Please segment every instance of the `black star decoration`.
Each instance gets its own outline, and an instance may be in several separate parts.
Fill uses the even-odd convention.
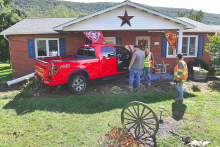
[[[118,16],[119,18],[123,20],[121,26],[123,26],[126,22],[131,28],[130,19],[131,19],[135,16],[128,16],[126,9],[125,12],[124,16]]]

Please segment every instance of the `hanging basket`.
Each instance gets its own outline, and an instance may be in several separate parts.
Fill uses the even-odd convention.
[[[200,68],[201,67],[193,67],[193,79],[196,80],[205,80],[207,76],[208,71],[205,70]]]

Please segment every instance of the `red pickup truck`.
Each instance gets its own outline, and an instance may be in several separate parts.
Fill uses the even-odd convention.
[[[76,93],[80,92],[86,89],[87,81],[92,79],[103,78],[120,74],[128,72],[128,68],[132,57],[132,52],[128,50],[124,47],[120,45],[114,44],[84,44],[79,47],[76,55],[67,56],[63,57],[62,56],[41,58],[35,59],[35,78],[42,83],[52,86],[68,83],[68,87],[71,92]]]

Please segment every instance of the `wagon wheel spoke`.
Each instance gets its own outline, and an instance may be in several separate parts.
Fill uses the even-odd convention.
[[[145,135],[145,131],[143,125],[143,124],[141,124],[142,129]]]
[[[137,118],[139,118],[139,104],[137,105],[137,109],[138,113],[137,111],[138,115],[137,113]]]
[[[142,119],[145,120],[155,119],[156,118],[152,117],[150,118]]]
[[[139,136],[140,134],[140,124],[137,124],[136,128],[135,129],[135,136]],[[137,133],[138,130],[138,135]]]
[[[135,108],[134,109],[134,104],[132,104],[132,106],[135,112],[136,116],[138,116],[138,115]]]
[[[127,118],[124,118],[124,119],[132,121],[136,121],[135,120]]]
[[[135,121],[135,124],[131,126],[128,130],[129,132],[130,130],[130,129],[134,127],[137,123]]]
[[[142,117],[143,118],[144,118],[152,112],[150,110],[147,114]]]
[[[133,122],[129,122],[123,125],[126,125],[124,126],[131,124],[136,123],[134,120]]]
[[[142,118],[145,108],[144,106],[144,110],[143,108],[140,118]]]
[[[150,129],[154,131],[155,131],[155,129],[151,127],[144,122],[142,123]]]
[[[131,114],[132,114],[135,119],[136,119],[135,115],[131,112],[129,108],[127,108]]]
[[[137,118],[131,115],[126,112],[123,112],[126,114],[135,119]]]
[[[143,122],[148,125],[152,125],[156,127],[156,124],[152,123],[151,123]]]
[[[149,131],[145,128],[146,127],[142,124],[143,127],[146,132],[151,136],[152,136]]]

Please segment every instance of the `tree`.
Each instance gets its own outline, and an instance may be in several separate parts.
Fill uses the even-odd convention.
[[[12,9],[9,5],[12,0],[0,0],[0,32],[1,32],[11,26],[25,18],[27,16],[25,12],[20,10],[19,8],[14,8]],[[5,62],[10,61],[10,56],[8,40],[7,42],[4,37],[1,34],[0,39],[0,60],[1,62]]]
[[[207,35],[208,40],[209,38],[210,43],[208,43],[207,42],[205,51],[209,53],[211,56],[211,63],[214,65],[220,66],[220,32],[216,33],[216,35],[212,36]]]
[[[181,10],[182,11],[178,12],[178,17],[185,17],[185,15],[186,13]]]
[[[191,9],[189,12],[189,18],[196,21],[202,22],[202,21],[204,18],[204,11],[203,13],[201,9],[199,12],[195,13],[192,12],[195,10]]]
[[[72,10],[70,13],[69,10],[63,5],[59,5],[57,6],[53,9],[46,12],[46,16],[49,17],[76,17],[76,13]]]
[[[88,14],[82,13],[79,15],[77,16],[79,17],[83,17],[87,15]]]
[[[217,33],[213,36],[209,36],[207,33],[207,38],[209,39],[210,43],[206,43],[206,47],[205,51],[209,53],[211,57],[211,61],[212,65],[216,66],[220,66],[220,32]]]
[[[203,13],[201,9],[199,12],[195,13],[192,12],[195,10],[192,9],[190,10],[189,11],[189,17],[187,18],[189,18],[196,21],[202,22],[204,18],[204,11]],[[178,17],[185,17],[186,13],[181,10],[182,11],[178,12]]]
[[[26,12],[29,18],[30,17],[35,18],[40,17],[44,17],[44,15],[41,11],[40,13],[40,7],[38,6],[35,8],[33,8],[32,5],[29,11],[26,11]]]

